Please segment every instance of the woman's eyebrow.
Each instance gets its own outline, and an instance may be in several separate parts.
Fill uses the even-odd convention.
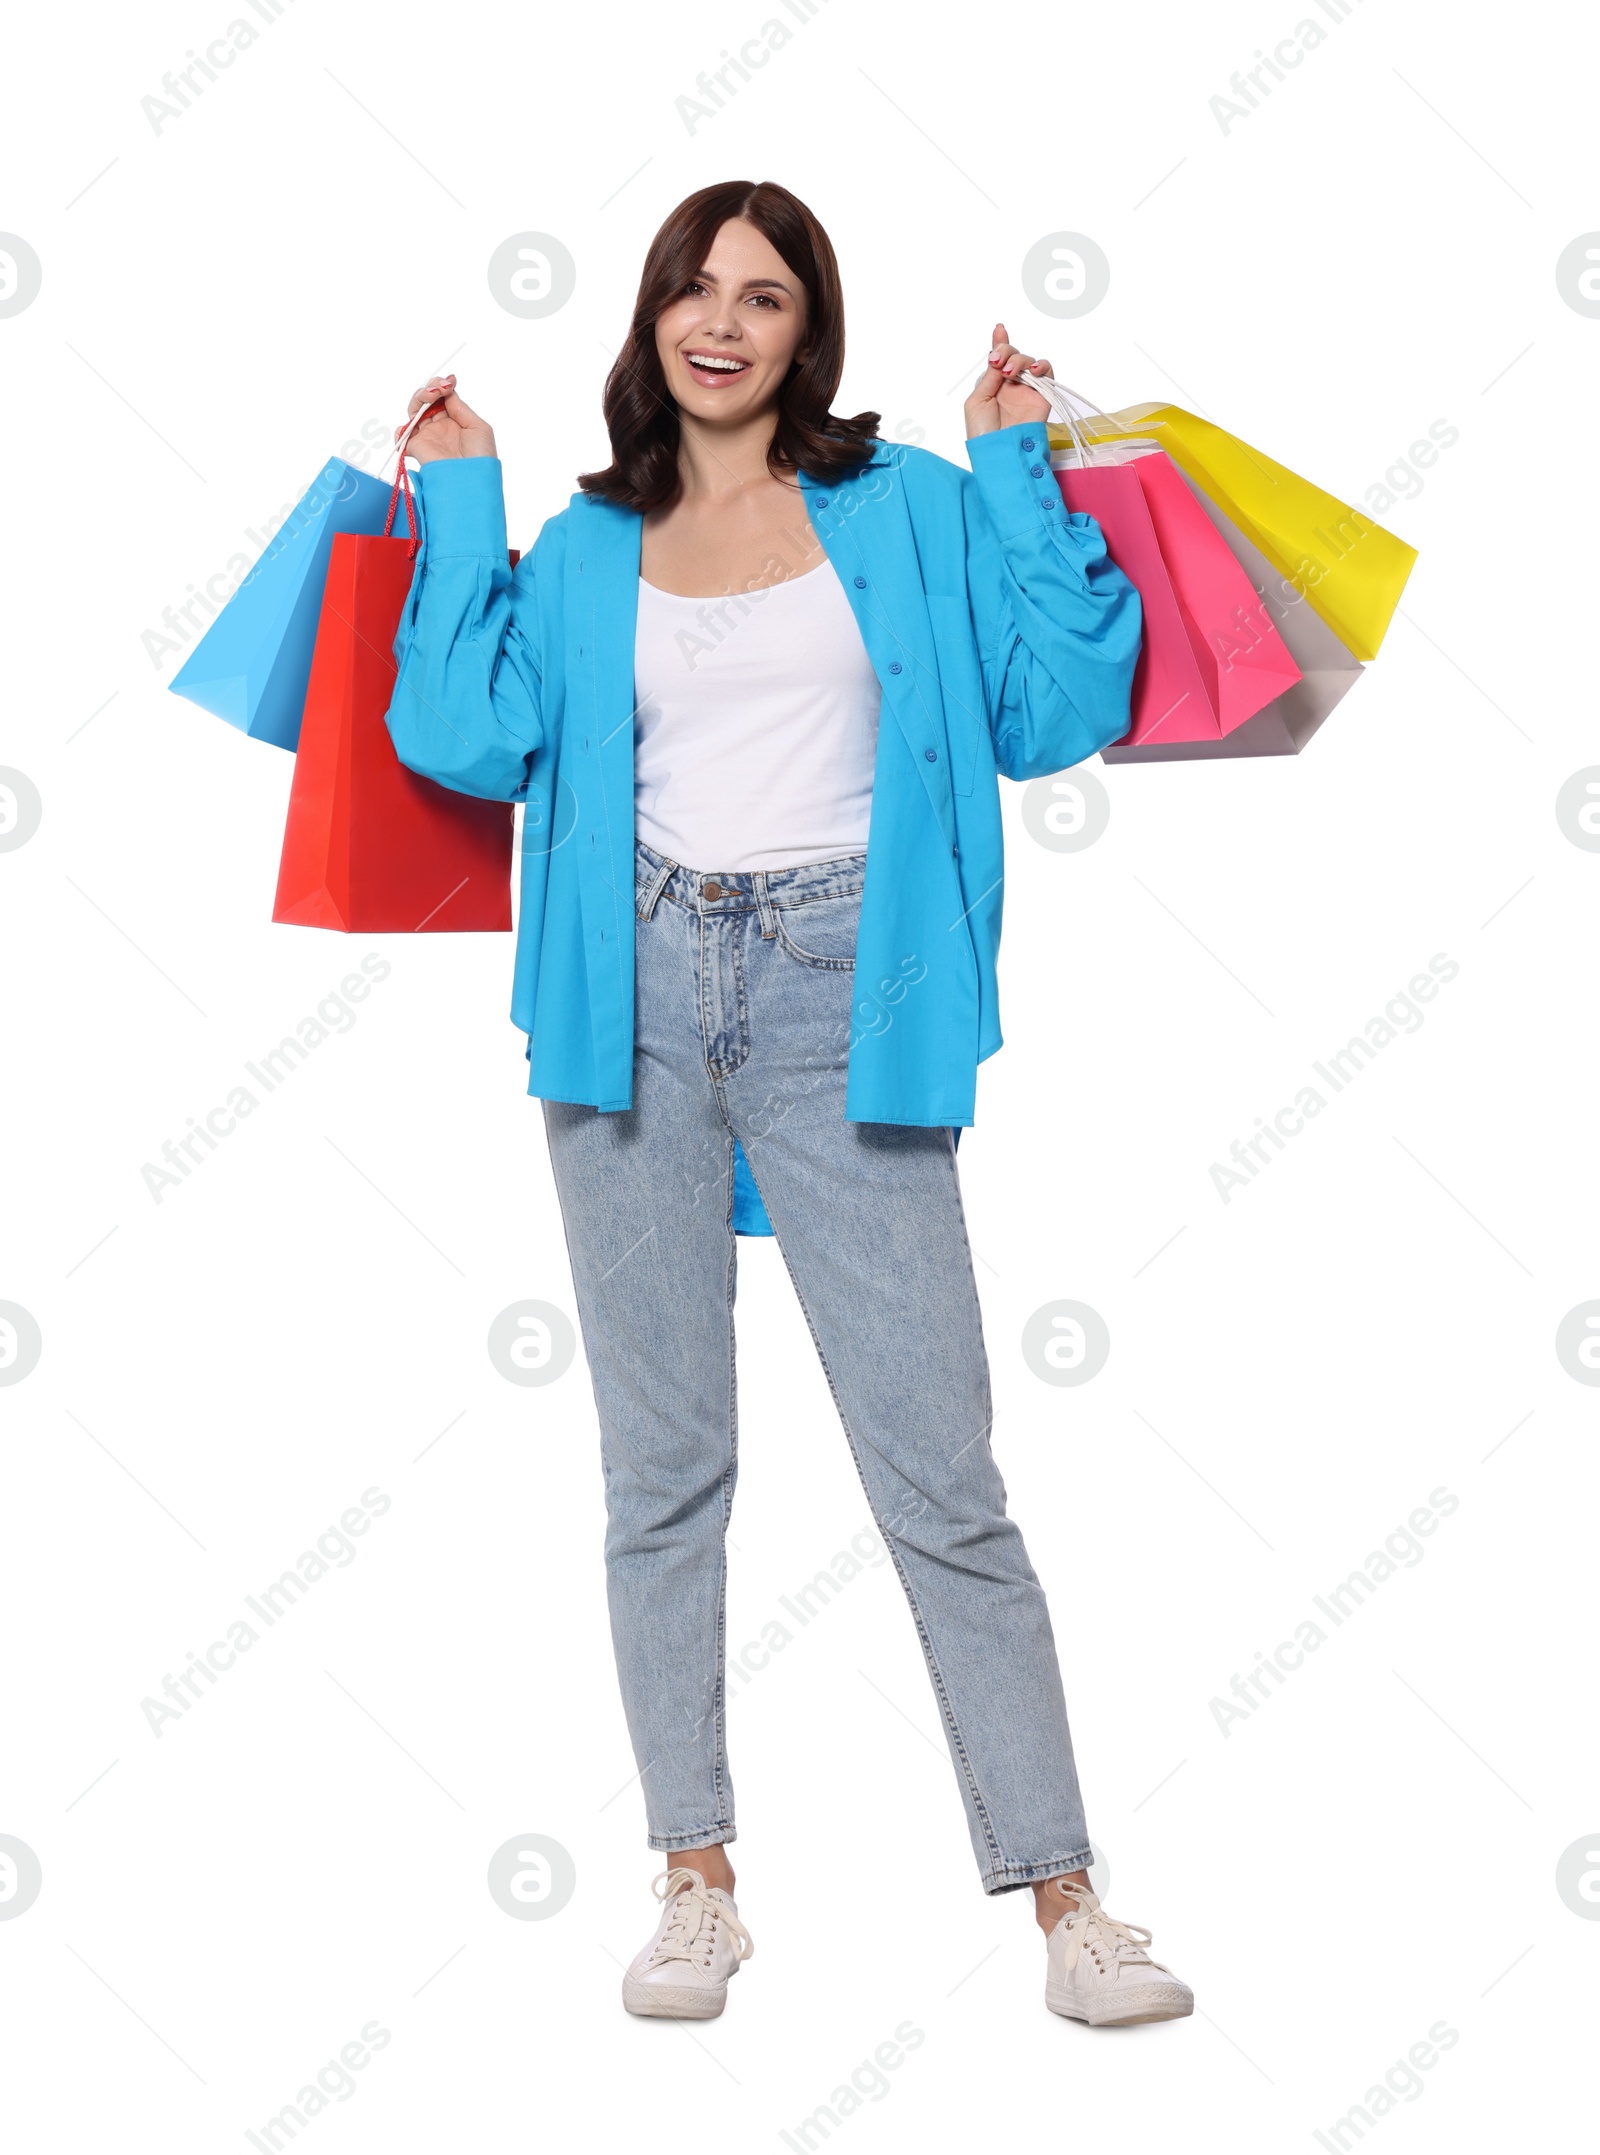
[[[746,292],[762,289],[774,290],[792,297],[794,289],[780,279],[751,278],[744,281],[739,290]],[[710,270],[702,269],[695,273],[694,280],[712,286],[717,285],[720,280]]]

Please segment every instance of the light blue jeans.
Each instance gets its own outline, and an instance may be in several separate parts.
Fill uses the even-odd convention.
[[[623,1113],[546,1100],[544,1112],[602,1437],[609,1606],[619,1679],[654,1848],[671,1852],[734,1839],[734,1803],[725,1745],[725,1538],[737,1472],[732,1203],[735,1138],[741,1143],[814,1338],[872,1510],[910,1605],[955,1769],[985,1890],[997,1893],[1089,1864],[1090,1852],[1050,1619],[989,1446],[992,1397],[950,1129],[846,1123],[844,1103],[864,854],[800,868],[724,874],[687,870],[636,844],[636,1032],[633,1107]]]

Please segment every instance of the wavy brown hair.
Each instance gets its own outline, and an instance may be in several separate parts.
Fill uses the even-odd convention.
[[[728,181],[701,189],[680,203],[661,226],[648,251],[627,339],[606,380],[602,404],[613,453],[607,469],[579,475],[580,489],[640,512],[670,506],[680,494],[678,409],[665,384],[654,335],[656,320],[703,268],[716,232],[729,220],[743,220],[763,234],[804,288],[808,314],[802,348],[778,391],[776,425],[766,461],[774,476],[789,478],[800,469],[832,485],[871,459],[881,415],[868,411],[846,419],[829,411],[841,377],[845,344],[842,290],[834,249],[818,219],[797,197],[775,182]]]

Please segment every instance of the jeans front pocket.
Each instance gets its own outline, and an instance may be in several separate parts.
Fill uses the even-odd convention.
[[[798,962],[816,969],[850,971],[854,968],[862,895],[859,890],[850,893],[787,904],[780,903],[774,908],[779,947]]]

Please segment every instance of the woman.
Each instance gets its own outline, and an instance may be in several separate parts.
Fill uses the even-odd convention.
[[[724,1744],[724,1541],[736,1474],[733,1306],[737,1230],[775,1231],[923,1644],[986,1892],[1034,1889],[1052,2010],[1098,2024],[1186,2015],[1192,1995],[1098,1904],[1050,1621],[989,1448],[990,1385],[955,1165],[955,1131],[972,1123],[976,1064],[1000,1046],[994,974],[1003,874],[996,770],[1023,780],[1077,763],[1126,731],[1142,610],[1089,517],[1066,514],[1050,470],[1044,404],[1002,326],[966,409],[971,471],[876,438],[877,415],[831,416],[845,340],[832,245],[807,208],[778,185],[735,182],[702,189],[673,211],[649,249],[630,333],[604,390],[612,456],[510,571],[494,433],[443,377],[416,392],[409,452],[420,461],[425,543],[400,631],[390,729],[405,764],[463,793],[527,802],[513,1018],[529,1035],[530,1091],[541,1099],[602,1435],[609,1607],[620,1682],[666,1906],[622,1986],[632,2013],[709,2018],[751,1945],[732,1898],[733,1797]]]

